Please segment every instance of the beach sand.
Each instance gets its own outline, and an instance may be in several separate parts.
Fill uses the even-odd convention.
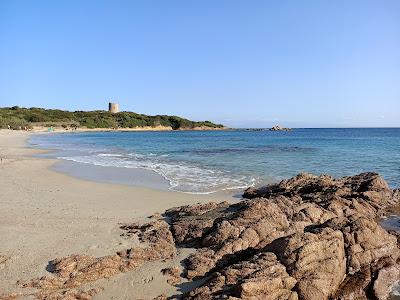
[[[23,281],[49,274],[46,268],[50,260],[72,254],[84,254],[98,256],[108,255],[133,246],[131,241],[121,237],[120,223],[142,222],[149,216],[175,206],[213,201],[236,201],[232,197],[213,194],[207,195],[196,195],[117,184],[96,182],[80,179],[50,169],[56,160],[39,158],[32,155],[42,151],[26,148],[26,141],[31,133],[19,131],[0,130],[0,156],[3,160],[0,164],[0,252],[6,259],[0,266],[0,295],[15,292],[29,293],[29,289],[23,288],[16,284],[18,280]],[[172,295],[178,292],[177,288],[169,285],[160,270],[168,266],[177,265],[191,251],[186,249],[173,261],[148,263],[134,271],[117,275],[107,280],[100,280],[91,285],[104,289],[94,299],[151,299],[161,294]],[[22,298],[31,299],[28,295]]]

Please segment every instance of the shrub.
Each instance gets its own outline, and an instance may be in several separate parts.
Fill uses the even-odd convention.
[[[169,126],[175,129],[185,128],[188,129],[199,126],[203,126],[212,128],[219,127],[223,125],[213,123],[209,121],[199,122],[194,122],[180,117],[163,115],[151,116],[144,115],[131,112],[120,112],[115,114],[105,111],[77,111],[73,112],[54,109],[46,109],[33,107],[28,109],[15,106],[9,108],[0,108],[0,128],[6,128],[9,124],[13,129],[30,125],[29,124],[44,125],[49,127],[62,126],[67,129],[67,124],[74,128],[80,127],[95,128],[115,128],[119,127],[126,128],[131,128],[145,126]]]

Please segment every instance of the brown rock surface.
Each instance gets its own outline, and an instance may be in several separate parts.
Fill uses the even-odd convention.
[[[229,203],[225,202],[219,203],[215,203],[211,202],[206,204],[199,204],[168,209],[165,213],[172,223],[171,230],[174,236],[176,243],[179,244],[191,245],[195,243],[206,233],[208,229],[212,227],[214,219],[220,216],[220,211],[228,207]]]
[[[13,293],[11,294],[0,294],[0,300],[14,300],[20,298],[22,295],[22,293]]]
[[[38,299],[49,300],[89,300],[93,298],[94,296],[100,292],[100,289],[77,290],[71,289],[67,290],[46,291],[42,291],[36,295],[37,300]]]
[[[375,281],[374,280],[373,290],[374,294],[377,299],[384,300],[388,299],[388,296],[390,293],[395,284],[398,282],[400,274],[399,266],[395,265],[393,265],[381,269],[379,270],[378,275]]]
[[[192,214],[177,213],[181,208],[171,209],[166,215],[172,214],[171,227],[179,226],[179,230],[173,230],[174,237],[181,244],[193,244],[198,250],[186,260],[188,279],[210,276],[210,280],[187,295],[187,299],[217,299],[222,295],[235,298],[252,299],[266,299],[263,283],[259,286],[251,281],[248,285],[243,283],[254,275],[228,278],[229,270],[238,269],[237,273],[245,274],[245,267],[251,260],[257,270],[264,270],[265,266],[259,261],[251,259],[263,254],[274,252],[278,258],[277,263],[285,268],[286,275],[298,282],[292,287],[287,287],[291,293],[271,299],[287,299],[284,297],[299,297],[299,299],[356,299],[360,297],[377,297],[382,300],[390,288],[376,281],[382,268],[390,268],[391,272],[385,271],[380,275],[383,279],[393,273],[399,260],[399,250],[396,237],[382,228],[375,220],[389,208],[399,202],[399,193],[390,189],[384,180],[376,173],[365,173],[354,176],[337,179],[326,175],[316,176],[308,174],[302,174],[279,183],[256,189],[247,189],[244,196],[252,199],[228,206],[218,206],[214,204],[201,212],[200,218]],[[268,284],[272,289],[267,293],[274,296],[281,288]],[[375,282],[380,293],[371,294],[371,288]],[[196,237],[190,231],[195,227]],[[194,227],[190,223],[196,219]],[[184,211],[191,211],[186,206]]]
[[[221,299],[220,296],[223,295],[232,297],[231,299],[264,299],[268,300],[273,299],[288,299],[293,300],[297,299],[297,293],[292,290],[297,280],[287,274],[285,266],[278,262],[275,254],[268,252],[263,252],[254,256],[249,260],[244,260],[239,263],[235,264],[223,269],[218,272],[213,274],[212,278],[203,286],[196,289],[186,296],[186,299]]]
[[[257,197],[268,198],[279,195],[290,197],[297,195],[300,196],[303,202],[311,202],[316,203],[325,208],[330,207],[335,204],[343,206],[347,209],[344,213],[348,210],[361,212],[365,215],[375,215],[382,212],[387,207],[397,204],[399,200],[399,191],[390,189],[386,182],[376,173],[362,173],[358,175],[345,177],[336,179],[328,175],[317,176],[305,173],[302,173],[290,179],[281,181],[280,183],[274,184],[259,188],[248,188],[244,194],[244,198],[252,199]]]
[[[325,224],[323,226],[340,229],[343,233],[345,244],[347,263],[347,271],[349,274],[353,274],[364,269],[364,267],[370,266],[384,258],[389,258],[393,261],[397,261],[400,255],[400,251],[397,244],[397,238],[390,234],[374,221],[358,215],[357,214],[347,218],[337,218],[330,220]]]
[[[301,299],[308,299],[312,300],[327,299],[334,294],[345,277],[346,273],[346,262],[343,235],[341,231],[328,228],[324,228],[312,232],[300,232],[286,237],[279,240],[275,246],[275,251],[283,264],[286,266],[289,274],[295,278],[298,282],[296,290]]]
[[[166,300],[169,298],[165,295],[163,294],[161,295],[160,295],[153,299],[154,300]]]
[[[172,285],[174,285],[180,283],[182,279],[180,275],[181,273],[181,272],[180,268],[175,266],[176,267],[171,267],[163,269],[161,271],[162,274],[168,276],[167,282]]]

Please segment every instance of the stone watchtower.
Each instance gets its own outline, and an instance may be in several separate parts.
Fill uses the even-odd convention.
[[[114,113],[118,113],[119,111],[119,105],[120,104],[116,103],[109,102],[109,112]]]

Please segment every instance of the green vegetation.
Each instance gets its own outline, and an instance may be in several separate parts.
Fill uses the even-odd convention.
[[[129,112],[121,112],[113,114],[107,111],[77,111],[73,112],[53,109],[34,108],[22,108],[16,106],[9,108],[10,107],[0,108],[0,128],[8,128],[9,125],[12,129],[30,128],[36,125],[38,126],[72,128],[82,127],[91,128],[131,128],[147,126],[155,127],[156,126],[171,126],[174,130],[181,129],[189,129],[197,127],[223,128],[222,124],[215,124],[209,121],[200,122],[196,122],[175,116],[159,115],[151,116]]]

